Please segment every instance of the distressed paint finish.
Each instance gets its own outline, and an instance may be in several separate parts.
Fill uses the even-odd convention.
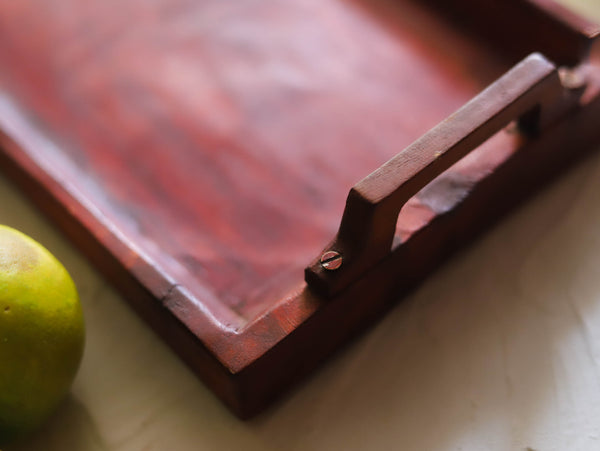
[[[501,132],[430,185],[403,208],[397,227],[398,238],[415,243],[390,258],[378,273],[358,283],[354,291],[327,303],[304,288],[302,270],[335,233],[348,188],[463,104],[515,62],[467,34],[419,2],[245,0],[240,2],[204,1],[21,1],[0,5],[0,118],[3,166],[124,293],[133,305],[228,404],[243,416],[253,413],[387,308],[391,292],[408,289],[438,262],[425,259],[436,254],[437,230],[453,229],[446,213],[466,223],[484,199],[506,184],[501,174],[483,184],[483,177],[496,172],[522,143],[519,136]],[[457,234],[456,246],[468,239],[520,197],[518,192],[499,200],[499,208]],[[574,147],[584,149],[593,137],[586,117],[598,108],[594,91],[588,95],[588,109],[575,117],[581,138]],[[566,142],[566,131],[561,129],[533,146],[533,156]],[[565,163],[558,158],[539,179]],[[397,271],[412,275],[399,282],[394,279]],[[513,165],[510,177],[519,175],[518,165]]]

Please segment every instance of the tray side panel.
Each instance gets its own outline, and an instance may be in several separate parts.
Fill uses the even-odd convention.
[[[487,40],[495,50],[513,64],[533,52],[541,52],[559,66],[575,66],[581,63],[588,57],[593,39],[600,35],[600,26],[584,17],[579,15],[553,0],[464,0],[453,2],[448,2],[441,0],[427,0],[427,3],[437,8],[461,27],[471,30],[477,38]]]

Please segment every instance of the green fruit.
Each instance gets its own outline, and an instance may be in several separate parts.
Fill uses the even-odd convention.
[[[53,412],[67,392],[77,371],[82,356],[84,344],[84,322],[78,295],[73,281],[61,263],[41,245],[27,236],[9,227],[0,225],[0,446],[36,428]]]

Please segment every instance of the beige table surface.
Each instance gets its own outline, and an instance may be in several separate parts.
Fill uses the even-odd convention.
[[[31,439],[3,451],[42,450],[49,451],[266,450],[600,450],[600,152],[543,191],[437,273],[378,324],[270,410],[251,422],[239,421],[207,390],[93,269],[87,260],[5,179],[0,177],[0,221],[33,236],[58,256],[72,274],[80,291],[87,324],[87,343],[83,362],[69,397],[48,424]],[[599,1],[567,0],[580,3],[590,11],[600,11]]]

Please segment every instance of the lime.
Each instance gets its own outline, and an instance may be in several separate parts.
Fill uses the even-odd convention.
[[[84,341],[84,322],[78,295],[73,281],[64,267],[53,255],[37,242],[20,232],[9,227],[0,225],[0,446],[38,427],[56,408],[69,389],[82,357]]]

